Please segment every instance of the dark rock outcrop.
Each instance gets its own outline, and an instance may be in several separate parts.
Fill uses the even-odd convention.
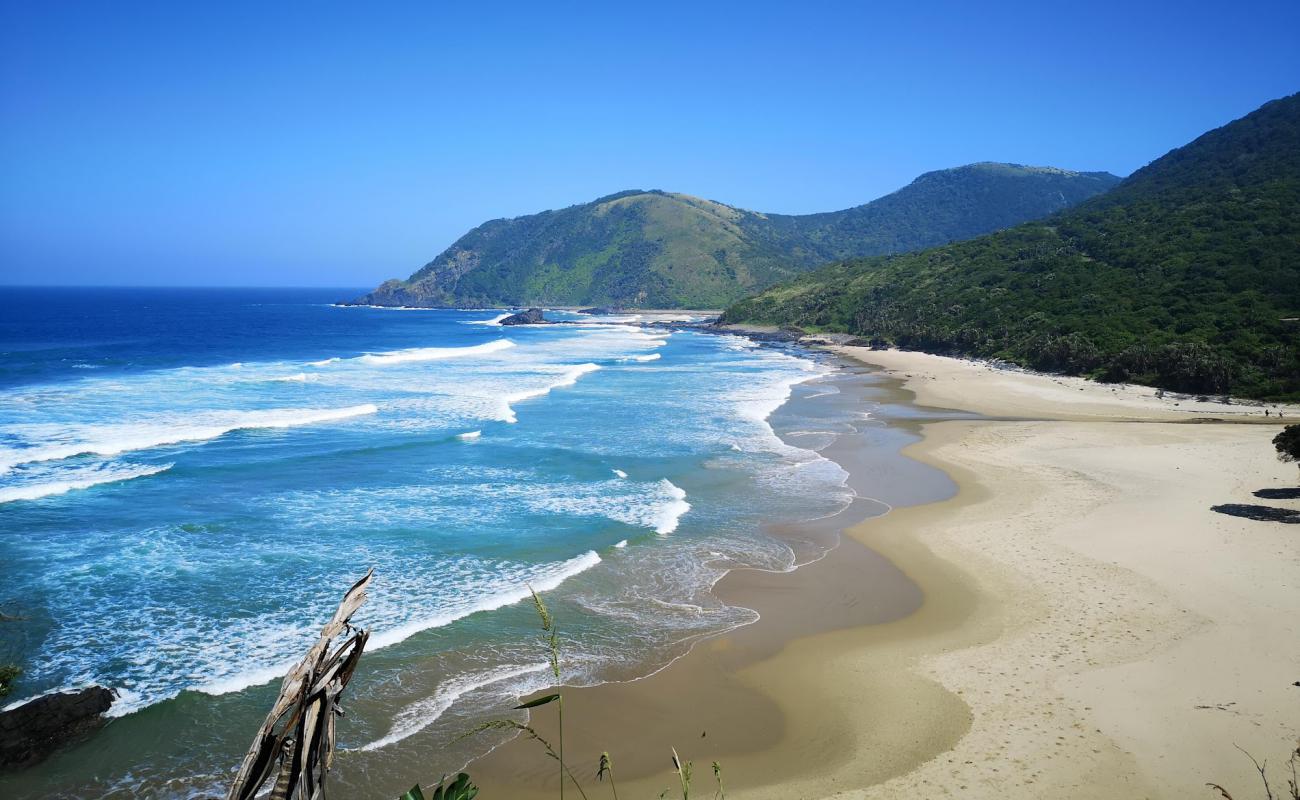
[[[514,314],[500,321],[499,325],[506,326],[510,326],[536,324],[543,324],[547,323],[540,308],[530,308],[525,311]]]
[[[622,314],[625,313],[623,308],[619,306],[614,306],[602,307],[601,306],[588,308],[580,309],[576,313],[590,315],[597,315],[601,316]]]
[[[44,695],[8,711],[0,712],[0,769],[29,766],[43,760],[60,747],[96,729],[103,724],[103,713],[107,711],[116,697],[112,691],[98,685],[77,691]]]

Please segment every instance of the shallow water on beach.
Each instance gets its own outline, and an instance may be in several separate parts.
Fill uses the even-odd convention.
[[[834,362],[733,337],[633,326],[639,319],[551,314],[586,324],[502,329],[496,311],[411,311],[330,306],[349,291],[5,290],[0,296],[0,558],[6,567],[0,610],[24,617],[2,629],[3,656],[27,668],[10,701],[97,682],[119,690],[111,724],[89,741],[30,771],[0,778],[4,796],[203,796],[220,792],[274,696],[279,675],[306,649],[348,585],[373,565],[376,582],[356,621],[374,632],[339,727],[342,770],[356,777],[423,762],[431,774],[455,769],[493,741],[456,737],[549,679],[526,586],[543,590],[562,627],[567,681],[582,683],[631,678],[668,662],[701,636],[751,622],[754,612],[721,604],[709,589],[731,567],[782,569],[819,555],[833,540],[797,542],[770,533],[764,523],[822,518],[843,509],[855,494],[843,469],[817,452],[872,412],[860,403],[836,404]],[[818,413],[791,413],[791,395]]]

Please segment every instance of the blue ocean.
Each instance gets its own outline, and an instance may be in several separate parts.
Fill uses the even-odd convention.
[[[803,353],[674,326],[698,319],[689,314],[598,317],[548,311],[565,325],[500,327],[503,311],[378,309],[334,306],[360,290],[4,289],[0,290],[0,611],[0,659],[24,667],[10,702],[98,682],[119,692],[109,726],[86,745],[8,781],[7,796],[38,796],[51,787],[83,796],[203,796],[227,780],[275,694],[279,677],[310,645],[347,587],[373,567],[372,597],[354,621],[373,632],[339,732],[343,752],[372,773],[418,750],[442,753],[451,771],[483,745],[457,738],[478,718],[549,682],[527,591],[544,593],[563,629],[568,680],[579,684],[638,676],[671,660],[701,636],[747,623],[754,612],[721,604],[709,589],[727,570],[743,565],[785,570],[803,556],[761,529],[764,521],[831,515],[850,501],[843,470],[817,453],[814,444],[837,424],[800,432],[805,449],[776,436],[768,417],[794,393],[813,391],[832,367]]]

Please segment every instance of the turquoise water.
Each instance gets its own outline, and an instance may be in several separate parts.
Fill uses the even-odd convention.
[[[120,692],[112,723],[89,743],[9,782],[10,794],[33,797],[55,789],[91,796],[198,796],[221,784],[246,747],[285,670],[310,644],[345,589],[371,566],[377,573],[370,600],[355,620],[373,633],[340,730],[341,745],[368,771],[383,770],[421,751],[445,754],[431,769],[457,769],[475,745],[451,743],[474,719],[547,682],[526,586],[545,592],[564,628],[567,678],[576,684],[631,677],[678,654],[691,639],[751,621],[752,612],[719,604],[708,588],[735,565],[788,568],[796,558],[788,544],[760,533],[762,521],[830,515],[849,501],[844,471],[812,450],[783,444],[766,419],[793,391],[831,369],[803,355],[727,336],[634,326],[649,318],[549,315],[581,324],[502,329],[495,311],[427,311],[334,307],[347,290],[50,290],[0,289],[0,610],[23,618],[0,627],[1,656],[26,668],[11,700],[98,682]]]

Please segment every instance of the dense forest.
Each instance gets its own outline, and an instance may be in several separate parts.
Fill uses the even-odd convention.
[[[602,305],[716,308],[835,259],[903,252],[964,239],[1048,215],[1113,187],[1120,179],[1106,173],[1077,173],[1056,169],[985,163],[925,174],[905,188],[871,203],[842,211],[800,216],[761,214],[682,194],[655,191],[627,191],[569,208],[479,225],[405,281],[392,280],[356,301],[362,304],[424,306]]]
[[[1296,400],[1300,393],[1300,97],[1295,95],[1273,102],[1158,159],[1109,192],[1042,221],[919,253],[844,261],[823,268],[734,305],[724,315],[725,322],[780,324],[854,333],[880,343],[935,352],[998,358],[1038,369],[1144,383],[1180,391]]]

